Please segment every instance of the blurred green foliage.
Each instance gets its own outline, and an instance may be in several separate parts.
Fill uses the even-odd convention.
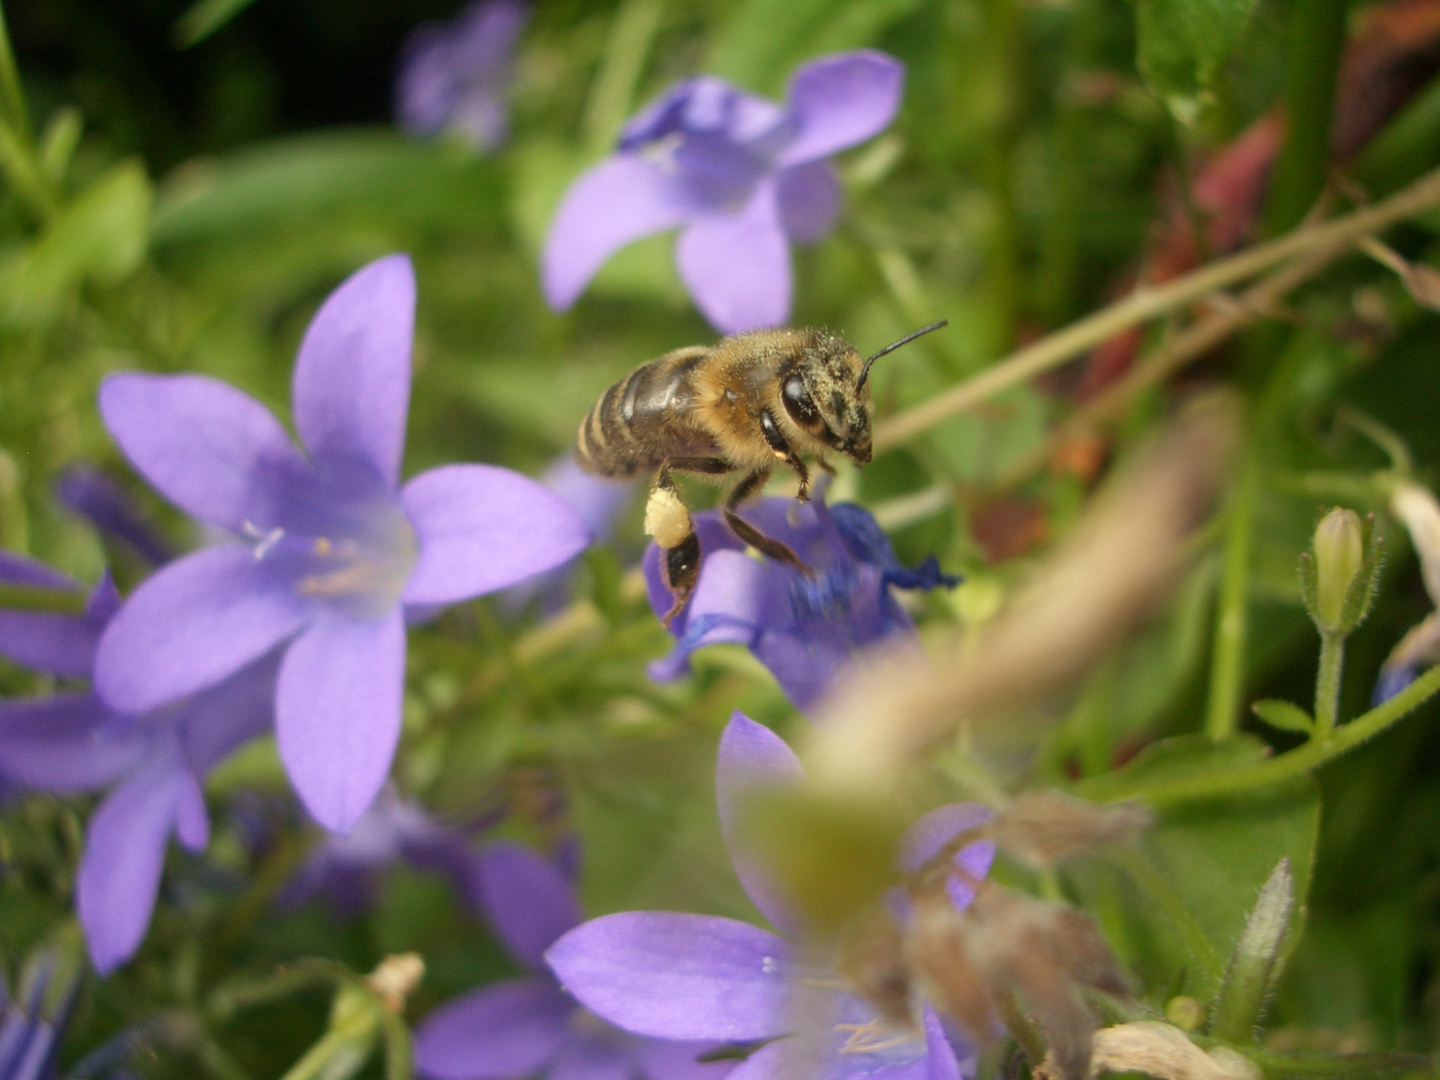
[[[877,369],[873,385],[881,416],[917,403],[1128,289],[1166,223],[1195,212],[1193,178],[1278,99],[1295,64],[1323,62],[1294,42],[1302,0],[625,0],[539,2],[516,59],[511,145],[485,158],[454,142],[416,142],[391,127],[391,88],[403,33],[455,4],[382,0],[12,0],[4,9],[20,78],[4,91],[0,241],[0,543],[92,581],[112,562],[127,589],[141,572],[58,506],[53,484],[70,463],[100,463],[178,543],[195,541],[177,515],[127,473],[94,410],[97,381],[110,370],[199,371],[228,380],[284,414],[290,365],[305,322],[331,287],[366,260],[400,249],[414,256],[420,296],[407,462],[417,471],[448,461],[498,461],[534,475],[565,449],[595,396],[638,362],[713,335],[678,284],[664,237],[625,250],[565,316],[544,307],[536,262],[550,215],[569,182],[605,151],[624,118],[677,78],[710,71],[777,98],[796,63],[828,50],[876,46],[907,64],[905,103],[892,130],[840,161],[847,203],[839,231],[796,257],[795,324],[826,324],[867,350],[937,317],[951,323]],[[714,814],[716,736],[736,708],[793,736],[804,723],[749,654],[727,647],[701,652],[689,679],[659,686],[644,671],[670,644],[628,575],[641,541],[638,512],[578,570],[574,605],[553,624],[482,600],[413,632],[398,786],[445,818],[469,824],[510,810],[502,831],[546,845],[556,826],[524,808],[561,791],[584,848],[587,912],[653,907],[755,917],[729,870]],[[1010,879],[1068,897],[1096,916],[1147,1006],[1215,995],[1260,886],[1287,856],[1300,900],[1266,1039],[1274,1051],[1431,1049],[1440,1030],[1440,735],[1433,705],[1317,773],[1266,789],[1167,806],[1140,846],[1038,883],[1012,867]],[[1387,269],[1348,258],[1176,384],[1135,395],[1105,432],[1099,458],[1126,458],[1192,381],[1237,383],[1250,395],[1254,428],[1244,450],[1256,484],[1236,607],[1249,632],[1234,687],[1241,698],[1312,702],[1318,642],[1301,608],[1295,567],[1323,504],[1376,512],[1389,555],[1374,615],[1350,640],[1340,717],[1363,713],[1380,660],[1429,607],[1402,528],[1386,516],[1385,455],[1343,416],[1352,409],[1386,426],[1412,453],[1418,479],[1440,482],[1435,322]],[[138,1032],[135,1065],[146,1077],[279,1077],[324,1035],[338,977],[326,973],[243,1007],[221,1007],[298,957],[320,957],[361,974],[392,952],[420,951],[429,970],[405,1017],[511,970],[487,930],[439,878],[396,866],[368,908],[345,917],[318,903],[275,909],[273,897],[310,842],[270,747],[229,762],[209,790],[217,834],[204,858],[173,852],[155,922],[140,956],[110,979],[85,983],[60,1056],[65,1069],[123,1031]],[[922,628],[978,623],[1082,512],[1095,470],[1016,468],[1043,452],[1087,375],[1078,364],[989,400],[836,480],[836,490],[879,510],[907,562],[933,552],[967,584],[919,606]],[[1170,607],[1045,714],[1023,743],[983,763],[995,786],[1119,782],[1253,765],[1306,735],[1277,708],[1216,743],[1204,734],[1227,548],[1218,518]],[[0,964],[9,973],[68,925],[87,799],[13,798],[0,816]],[[1431,42],[1406,69],[1406,101],[1353,163],[1313,162],[1295,190],[1382,196],[1435,166],[1440,149],[1440,94]],[[1434,259],[1440,215],[1432,210],[1387,237],[1407,259]],[[961,769],[939,769],[916,803],[986,795]],[[6,664],[0,687],[15,695],[52,687]],[[1141,330],[1142,346],[1167,341],[1164,325]]]

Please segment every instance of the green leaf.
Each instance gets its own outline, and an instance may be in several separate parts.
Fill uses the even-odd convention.
[[[870,45],[884,28],[919,7],[919,0],[874,0],[861,4],[832,0],[746,0],[721,29],[710,62],[711,71],[755,91],[778,97],[797,63],[804,58]]]
[[[1265,1004],[1272,990],[1280,956],[1295,907],[1293,885],[1288,859],[1282,858],[1262,889],[1234,951],[1216,1005],[1212,1035],[1233,1042],[1250,1041],[1259,1024]]]
[[[129,159],[112,167],[81,192],[32,246],[12,253],[0,267],[0,316],[6,322],[30,325],[46,322],[54,316],[66,296],[86,278],[103,285],[118,285],[138,268],[146,252],[153,190],[140,162]]]
[[[1298,910],[1302,910],[1311,872],[1319,821],[1319,799],[1314,781],[1306,777],[1259,792],[1190,802],[1163,810],[1155,826],[1137,848],[1112,855],[1112,867],[1076,871],[1082,894],[1100,916],[1112,943],[1162,1001],[1179,992],[1207,1001],[1217,993],[1224,975],[1224,958],[1232,955],[1260,890],[1281,858],[1289,858]],[[1153,745],[1120,773],[1126,782],[1145,782],[1254,765],[1269,753],[1261,740],[1241,735],[1217,745],[1202,736],[1179,736]],[[1287,943],[1296,941],[1294,915]],[[1123,786],[1112,781],[1107,798]]]
[[[180,48],[187,48],[196,44],[220,29],[255,0],[197,0],[176,23],[173,32],[173,39]]]
[[[1263,721],[1272,727],[1282,730],[1311,734],[1315,728],[1313,718],[1304,710],[1289,702],[1277,699],[1264,699],[1252,703],[1252,711]]]
[[[1195,122],[1209,98],[1213,81],[1240,41],[1257,0],[1140,0],[1138,11],[1138,48],[1137,65],[1142,75],[1178,119],[1187,124]]]

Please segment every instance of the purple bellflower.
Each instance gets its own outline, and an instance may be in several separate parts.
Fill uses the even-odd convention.
[[[733,1041],[771,1040],[731,1073],[730,1080],[782,1080],[788,1048],[783,1041],[792,1021],[791,1001],[797,978],[826,985],[840,977],[803,967],[787,938],[749,924],[722,917],[649,911],[620,913],[588,921],[558,940],[545,955],[564,986],[595,1014],[632,1032],[659,1038]],[[919,1033],[898,1032],[884,1025],[872,1007],[858,996],[836,989],[829,1003],[834,1025],[815,1075],[826,1080],[958,1080],[961,1073],[955,1050],[937,1015],[926,1006]],[[717,792],[722,830],[740,881],[757,908],[785,935],[794,937],[799,925],[757,862],[744,848],[737,824],[743,794],[756,785],[782,786],[803,780],[801,763],[780,738],[737,712],[722,737],[717,768]],[[912,869],[935,855],[950,838],[985,821],[989,812],[975,804],[952,804],[930,812],[909,832],[901,864]],[[977,841],[956,855],[957,873],[948,883],[952,900],[962,905],[973,899],[973,882],[987,873],[995,849],[989,841]]]
[[[892,636],[913,633],[913,624],[890,592],[890,587],[930,589],[939,586],[953,587],[960,579],[943,574],[933,556],[911,570],[900,564],[887,537],[869,512],[851,503],[827,507],[820,492],[804,505],[775,496],[741,508],[741,516],[765,533],[788,544],[816,573],[813,578],[774,560],[753,558],[716,511],[694,516],[704,558],[698,583],[689,604],[670,624],[677,641],[674,651],[651,667],[651,675],[663,681],[685,673],[691,652],[707,644],[743,643],[771,671],[790,700],[804,710],[820,696],[856,651]],[[658,616],[668,611],[672,601],[661,574],[659,549],[652,543],[643,560],[650,601]]]
[[[0,776],[26,787],[58,793],[109,790],[90,819],[78,874],[77,902],[92,961],[103,975],[128,959],[137,950],[151,919],[170,833],[193,852],[206,848],[209,828],[201,784],[209,770],[242,743],[267,731],[272,723],[277,660],[273,654],[243,667],[212,687],[156,709],[128,713],[115,710],[91,692],[68,691],[44,697],[0,702]],[[71,616],[0,610],[0,654],[37,670],[68,677],[85,675],[93,665],[98,640],[119,606],[119,596],[107,576],[92,593],[84,614]],[[0,581],[76,591],[78,584],[40,564],[9,555],[0,560]]]
[[[787,322],[791,306],[790,242],[817,243],[834,226],[842,198],[829,156],[874,137],[891,123],[900,103],[903,65],[884,53],[862,50],[822,57],[801,67],[792,78],[785,106],[744,91],[719,78],[704,76],[682,82],[627,123],[615,154],[581,176],[567,192],[552,224],[542,256],[544,294],[553,309],[569,309],[611,254],[639,238],[679,227],[675,256],[678,273],[706,319],[726,335]]]
[[[1420,565],[1424,585],[1433,605],[1440,609],[1440,503],[1428,489],[1410,481],[1399,481],[1390,497],[1390,511],[1405,525]],[[1383,664],[1372,695],[1372,704],[1378,705],[1399,693],[1414,681],[1422,669],[1440,661],[1440,610],[1429,615],[1409,631],[1394,648]]]
[[[105,423],[135,468],[170,501],[229,538],[168,564],[139,586],[102,636],[96,661],[96,688],[115,709],[144,712],[212,685],[283,644],[275,704],[279,755],[310,814],[332,831],[348,831],[369,806],[385,781],[400,733],[407,608],[416,614],[508,586],[570,559],[589,542],[588,529],[564,502],[539,483],[504,468],[451,464],[399,482],[409,390],[416,285],[408,257],[395,255],[372,262],[341,284],[320,307],[302,339],[293,377],[293,417],[305,450],[300,451],[265,406],[221,381],[199,375],[116,374],[104,380],[99,399]]]
[[[452,130],[480,151],[493,151],[504,143],[508,135],[507,93],[512,79],[511,53],[529,17],[528,6],[518,0],[483,0],[468,6],[450,23],[427,23],[414,29],[403,44],[396,88],[396,107],[401,127],[413,134],[426,137]]]
[[[330,834],[312,851],[280,896],[281,904],[298,904],[319,893],[343,914],[355,914],[367,907],[376,896],[384,870],[400,860],[419,869],[436,871],[447,876],[462,896],[473,905],[473,855],[469,838],[463,830],[435,820],[422,806],[401,796],[388,784],[352,829],[344,835]]]
[[[437,1009],[417,1029],[415,1041],[416,1073],[431,1080],[515,1080],[538,1075],[560,1080],[720,1080],[734,1063],[701,1063],[696,1058],[716,1045],[713,1041],[696,1043],[647,1038],[621,1031],[587,1013],[564,991],[543,963],[545,948],[580,922],[580,904],[569,881],[555,864],[517,843],[498,843],[481,855],[476,872],[478,891],[490,921],[513,958],[531,974],[486,985]]]

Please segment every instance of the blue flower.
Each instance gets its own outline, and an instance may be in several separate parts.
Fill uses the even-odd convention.
[[[209,827],[201,786],[207,772],[243,742],[270,730],[278,656],[270,655],[244,667],[212,687],[160,709],[129,713],[116,711],[93,693],[78,691],[0,702],[0,777],[29,788],[59,793],[99,790],[108,792],[90,819],[78,875],[77,902],[93,964],[103,975],[129,958],[137,950],[151,919],[168,840],[173,832],[188,849],[201,852],[207,844]],[[29,667],[63,677],[86,677],[93,666],[97,640],[112,621],[120,599],[107,576],[93,592],[84,614],[72,616],[26,611],[0,611],[0,653]],[[0,581],[78,593],[78,584],[41,564],[7,554],[0,558]]]
[[[163,566],[134,592],[106,630],[96,656],[96,689],[118,711],[141,714],[214,685],[277,647],[281,650],[275,723],[281,758],[298,793],[315,820],[339,833],[354,825],[383,786],[398,742],[406,649],[406,612],[428,611],[510,585],[569,560],[589,542],[589,530],[569,506],[539,483],[501,467],[451,464],[400,482],[409,392],[416,283],[408,257],[397,255],[377,260],[350,276],[319,308],[302,341],[293,376],[293,410],[303,453],[265,406],[226,384],[204,376],[125,373],[106,378],[99,398],[105,423],[133,465],[168,499],[224,536],[224,540]]]
[[[933,556],[911,570],[897,560],[888,538],[866,509],[848,503],[827,507],[819,494],[804,505],[785,498],[767,498],[741,509],[741,516],[765,533],[789,545],[814,572],[813,578],[776,561],[753,558],[716,511],[694,516],[703,556],[699,582],[688,605],[669,626],[678,641],[671,654],[651,667],[653,676],[664,681],[685,673],[691,652],[707,644],[734,643],[745,644],[774,675],[790,700],[803,710],[818,698],[856,651],[891,637],[913,633],[913,624],[891,593],[891,587],[928,589],[958,584],[958,578],[942,574]],[[659,551],[652,543],[643,560],[649,596],[657,616],[667,612],[673,600],[660,574]]]
[[[555,216],[542,256],[544,292],[551,307],[562,311],[573,304],[602,265],[619,249],[649,234],[680,227],[675,256],[679,274],[706,319],[726,335],[787,322],[791,305],[790,242],[815,243],[832,229],[842,200],[829,156],[874,137],[888,126],[900,105],[903,65],[881,52],[862,50],[815,59],[794,73],[784,107],[711,76],[681,82],[625,125],[616,153],[581,176],[568,191]]]
[[[482,0],[467,7],[450,23],[426,23],[410,33],[403,46],[396,88],[396,105],[402,127],[414,134],[428,137],[446,131],[454,131],[480,151],[493,151],[504,143],[508,135],[508,108],[505,98],[512,78],[510,55],[530,15],[526,4],[513,0]]]
[[[730,1074],[730,1080],[782,1080],[793,1067],[785,1040],[793,1020],[793,992],[801,981],[823,999],[831,1020],[814,1074],[822,1080],[959,1080],[962,1071],[955,1049],[935,1012],[925,1005],[916,1031],[895,1029],[858,995],[842,989],[841,973],[806,966],[789,943],[798,922],[768,880],[762,866],[746,852],[737,824],[743,793],[756,786],[781,787],[803,781],[803,766],[782,740],[767,729],[736,712],[722,738],[716,776],[720,823],[740,881],[756,906],[782,934],[728,918],[656,911],[619,913],[591,920],[564,935],[545,955],[567,989],[598,1016],[632,1032],[658,1038],[768,1042]],[[975,804],[954,804],[931,811],[911,830],[901,862],[912,870],[936,855],[950,839],[987,821],[989,812]],[[974,896],[974,883],[986,876],[994,854],[993,842],[979,841],[961,849],[946,882],[952,901],[963,908]]]

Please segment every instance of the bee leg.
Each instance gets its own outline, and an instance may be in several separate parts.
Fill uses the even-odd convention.
[[[736,487],[725,501],[723,513],[728,525],[737,537],[769,558],[789,564],[808,576],[813,576],[813,571],[784,543],[766,535],[738,516],[734,508],[741,502],[759,490],[769,477],[769,469],[761,469],[748,474]]]
[[[817,456],[816,464],[826,473],[833,478],[836,474],[836,470],[824,456]]]
[[[799,480],[797,502],[808,502],[810,477],[807,468],[786,439],[770,413],[763,409],[759,414],[760,431],[776,457],[782,461],[797,473]],[[752,474],[750,478],[743,482],[728,502],[732,506],[751,492],[745,486],[756,474]],[[763,484],[765,477],[769,475],[767,469],[761,476],[759,483]],[[744,494],[738,494],[743,490]]]
[[[701,550],[693,521],[674,483],[668,461],[658,472],[646,506],[644,529],[647,535],[652,536],[662,551],[661,569],[664,582],[672,597],[672,606],[661,620],[667,629],[689,601],[698,581],[701,562]]]

